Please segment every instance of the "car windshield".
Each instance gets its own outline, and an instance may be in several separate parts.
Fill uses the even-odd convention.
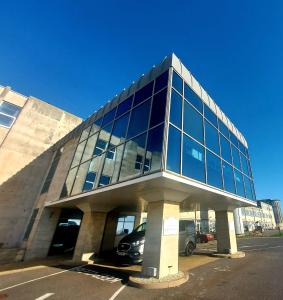
[[[143,223],[139,225],[134,231],[135,232],[142,232],[146,230],[146,223]]]

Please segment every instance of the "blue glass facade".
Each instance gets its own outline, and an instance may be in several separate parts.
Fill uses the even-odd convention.
[[[67,197],[108,185],[113,184],[162,170],[162,159],[165,115],[167,104],[168,78],[168,69],[155,79],[136,91],[126,99],[121,102],[98,118],[94,117],[94,122],[82,131],[64,187],[62,191],[61,197]]]
[[[180,75],[173,71],[172,78],[171,94],[167,156],[167,164],[166,169],[178,174],[204,183],[222,190],[250,199],[255,199],[255,193],[249,157],[247,149],[229,129],[189,86]]]
[[[250,199],[255,199],[255,194],[248,150],[197,94],[193,90],[174,69],[170,68],[135,91],[125,99],[98,117],[94,116],[94,121],[82,131],[64,187],[61,197],[66,197],[135,178],[159,171],[168,171],[200,182],[221,190]]]

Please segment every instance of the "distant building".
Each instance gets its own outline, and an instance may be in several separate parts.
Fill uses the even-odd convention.
[[[25,235],[27,224],[32,214],[32,210],[45,178],[46,173],[53,158],[54,152],[50,147],[65,136],[69,132],[83,121],[79,118],[47,103],[33,97],[28,97],[20,94],[14,91],[9,87],[4,87],[0,86],[0,264],[6,261],[14,260],[18,253]]]
[[[245,232],[246,231],[250,231],[254,230],[256,226],[262,226],[262,228],[267,229],[275,229],[276,225],[275,219],[274,217],[274,213],[271,205],[268,204],[261,201],[257,201],[258,205],[257,207],[249,207],[241,208],[242,214],[242,220]]]
[[[279,225],[283,227],[283,217],[279,199],[264,199],[260,201],[263,202],[264,202],[272,206],[274,214],[276,225],[279,226]]]

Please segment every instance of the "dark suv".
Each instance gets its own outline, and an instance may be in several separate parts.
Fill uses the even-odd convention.
[[[126,236],[122,239],[118,245],[116,253],[121,263],[132,263],[134,264],[143,262],[143,256],[145,237],[146,223],[142,223],[131,233]],[[179,253],[183,253],[187,256],[191,255],[196,247],[196,243],[195,230],[194,222],[189,220],[179,220]]]

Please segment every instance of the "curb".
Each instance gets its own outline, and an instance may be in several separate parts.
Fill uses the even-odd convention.
[[[176,279],[167,279],[169,280],[164,279],[158,280],[160,279],[152,278],[147,278],[131,276],[130,275],[128,285],[132,287],[134,287],[142,289],[159,289],[170,288],[179,286],[188,281],[189,277],[189,275],[182,272],[179,272],[179,273],[181,277],[180,277]]]

